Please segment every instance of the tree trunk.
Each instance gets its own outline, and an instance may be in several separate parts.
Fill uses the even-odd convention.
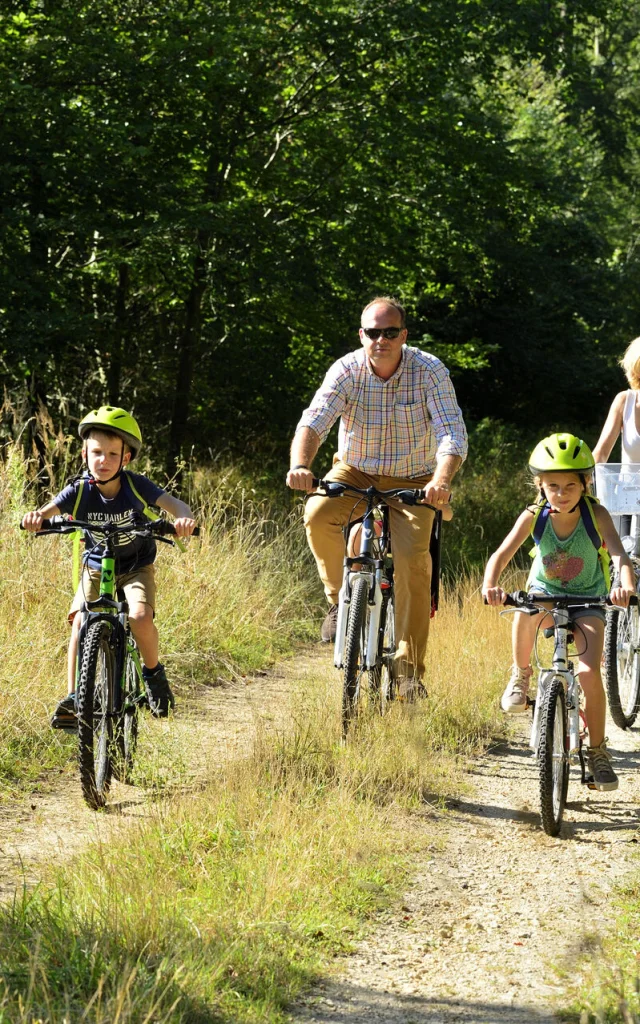
[[[207,256],[211,241],[211,232],[198,231],[197,240],[197,248],[193,263],[193,279],[185,304],[185,314],[184,327],[178,343],[178,364],[166,470],[168,475],[179,483],[181,478],[181,458],[188,418],[194,367],[199,345],[202,320],[202,303],[206,287]]]
[[[111,405],[119,406],[123,356],[127,338],[128,327],[127,322],[127,300],[129,288],[129,268],[128,263],[119,263],[115,308],[115,322],[111,355],[107,376],[107,386],[108,400]]]

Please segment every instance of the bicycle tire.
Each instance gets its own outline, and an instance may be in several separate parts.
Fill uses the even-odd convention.
[[[92,809],[104,808],[112,779],[114,747],[113,740],[113,698],[115,683],[115,659],[109,642],[110,626],[105,621],[98,621],[89,627],[82,647],[78,685],[77,689],[78,749],[80,780],[84,799]]]
[[[555,677],[551,682],[544,696],[540,714],[540,740],[538,748],[538,757],[541,815],[543,829],[549,836],[557,836],[560,832],[568,788],[569,766],[567,752],[568,723],[564,683],[560,677]]]
[[[131,785],[133,767],[137,745],[139,722],[139,696],[140,692],[138,675],[135,663],[132,657],[127,655],[125,659],[124,680],[122,695],[122,710],[115,723],[115,736],[117,756],[114,766],[114,777],[119,781]]]
[[[379,641],[376,664],[374,668],[369,671],[369,686],[371,698],[376,708],[383,715],[388,704],[396,696],[397,674],[394,657],[396,648],[395,637],[395,619],[393,597],[388,593],[383,595],[383,601],[380,614]]]
[[[608,612],[605,629],[604,657],[604,679],[611,716],[616,725],[623,730],[630,728],[634,723],[640,709],[640,614],[637,604],[618,611]]]
[[[350,724],[357,716],[361,690],[361,681],[364,669],[366,643],[365,636],[368,590],[367,581],[363,578],[357,578],[353,584],[348,614],[345,642],[343,678],[342,713],[343,738],[346,738]]]

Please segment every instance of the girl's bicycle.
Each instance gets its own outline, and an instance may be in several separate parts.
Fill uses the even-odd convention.
[[[432,615],[437,607],[438,595],[441,512],[422,501],[422,489],[397,488],[383,491],[372,487],[363,489],[335,481],[313,479],[314,487],[322,488],[323,496],[339,497],[346,493],[356,495],[356,501],[345,530],[346,546],[343,583],[339,596],[334,657],[334,666],[343,671],[342,706],[342,730],[345,739],[352,721],[358,716],[367,691],[369,703],[380,713],[384,713],[387,703],[397,695],[396,644],[394,606],[394,585],[388,498],[396,498],[406,505],[420,505],[436,512],[431,543],[433,568],[432,577]],[[358,550],[350,554],[350,538],[355,528],[359,528]],[[366,673],[369,687],[362,686]],[[358,505],[364,506],[357,515]]]
[[[603,673],[611,716],[618,727],[626,729],[633,725],[640,710],[640,610],[636,604],[625,609],[611,608],[607,614],[603,663]],[[640,505],[640,464],[596,464],[595,476],[598,496],[612,515],[619,518],[619,533],[632,562],[637,582],[637,589],[640,593],[640,517],[637,512]]]
[[[134,514],[126,523],[94,523],[63,517],[46,518],[36,535],[69,534],[79,531],[102,536],[101,567],[99,595],[95,600],[85,602],[81,611],[76,674],[76,706],[80,781],[84,799],[93,810],[104,807],[112,779],[130,783],[137,741],[139,709],[146,703],[146,692],[139,653],[128,622],[128,606],[123,592],[115,587],[115,542],[119,534],[153,537],[157,540],[173,544],[166,536],[175,534],[174,526],[164,520],[147,521]]]
[[[570,765],[580,763],[581,782],[594,789],[592,778],[586,773],[583,743],[586,731],[586,720],[581,706],[582,690],[568,655],[568,646],[573,640],[573,633],[576,627],[571,617],[582,607],[611,607],[609,597],[570,595],[549,596],[519,591],[507,595],[505,604],[520,612],[531,615],[548,613],[553,619],[553,626],[544,630],[545,637],[553,637],[554,645],[551,668],[540,667],[535,701],[530,702],[534,708],[530,744],[538,762],[541,817],[543,829],[549,836],[557,836],[560,832],[567,795]]]

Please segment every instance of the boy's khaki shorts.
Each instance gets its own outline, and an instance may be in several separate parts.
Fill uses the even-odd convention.
[[[116,576],[116,587],[124,589],[126,599],[130,606],[140,603],[145,603],[151,606],[155,614],[156,592],[154,564],[150,564],[139,568],[129,573]],[[99,596],[100,570],[90,570],[85,567],[67,618],[72,621],[84,602],[90,600],[94,600]]]

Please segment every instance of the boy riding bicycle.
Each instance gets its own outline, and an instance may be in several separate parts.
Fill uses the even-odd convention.
[[[175,518],[174,524],[178,537],[190,536],[196,525],[190,507],[142,475],[129,472],[126,468],[139,453],[142,443],[141,431],[134,417],[121,408],[103,406],[89,413],[80,423],[78,430],[83,442],[82,455],[86,471],[40,509],[27,513],[22,520],[23,528],[32,532],[39,531],[43,519],[62,514],[68,514],[88,522],[127,521],[135,513],[144,514],[150,505],[157,505]],[[156,544],[152,538],[123,535],[117,540],[116,561],[116,585],[123,588],[129,607],[129,622],[143,661],[143,671],[149,707],[155,717],[166,717],[174,704],[174,697],[158,654],[158,633],[154,621],[156,594],[154,571]],[[59,702],[51,722],[53,728],[74,727],[75,721],[76,661],[80,618],[77,614],[85,601],[98,597],[100,577],[100,545],[89,536],[83,562],[83,573],[68,616],[72,629],[68,652],[68,695]]]
[[[619,578],[609,595],[614,604],[626,607],[637,589],[633,568],[607,510],[588,496],[588,485],[594,466],[593,455],[585,443],[574,435],[563,433],[548,436],[536,446],[529,460],[529,466],[539,491],[538,503],[525,509],[506,538],[490,558],[485,571],[482,593],[489,605],[502,605],[507,595],[498,584],[501,573],[521,545],[534,536],[535,557],[527,582],[527,590],[549,595],[570,594],[598,597],[606,595],[610,587],[605,574],[607,554],[613,559]],[[572,618],[579,630],[582,643],[579,658],[580,683],[585,696],[589,743],[587,759],[597,790],[612,790],[618,788],[618,779],[611,765],[605,742],[606,701],[600,671],[604,637],[604,612],[597,607],[575,608]],[[519,613],[514,615],[512,639],[513,649],[512,673],[501,700],[502,709],[508,713],[526,712],[528,705],[528,689],[532,674],[530,659],[537,629],[553,624],[547,615],[542,619]]]

